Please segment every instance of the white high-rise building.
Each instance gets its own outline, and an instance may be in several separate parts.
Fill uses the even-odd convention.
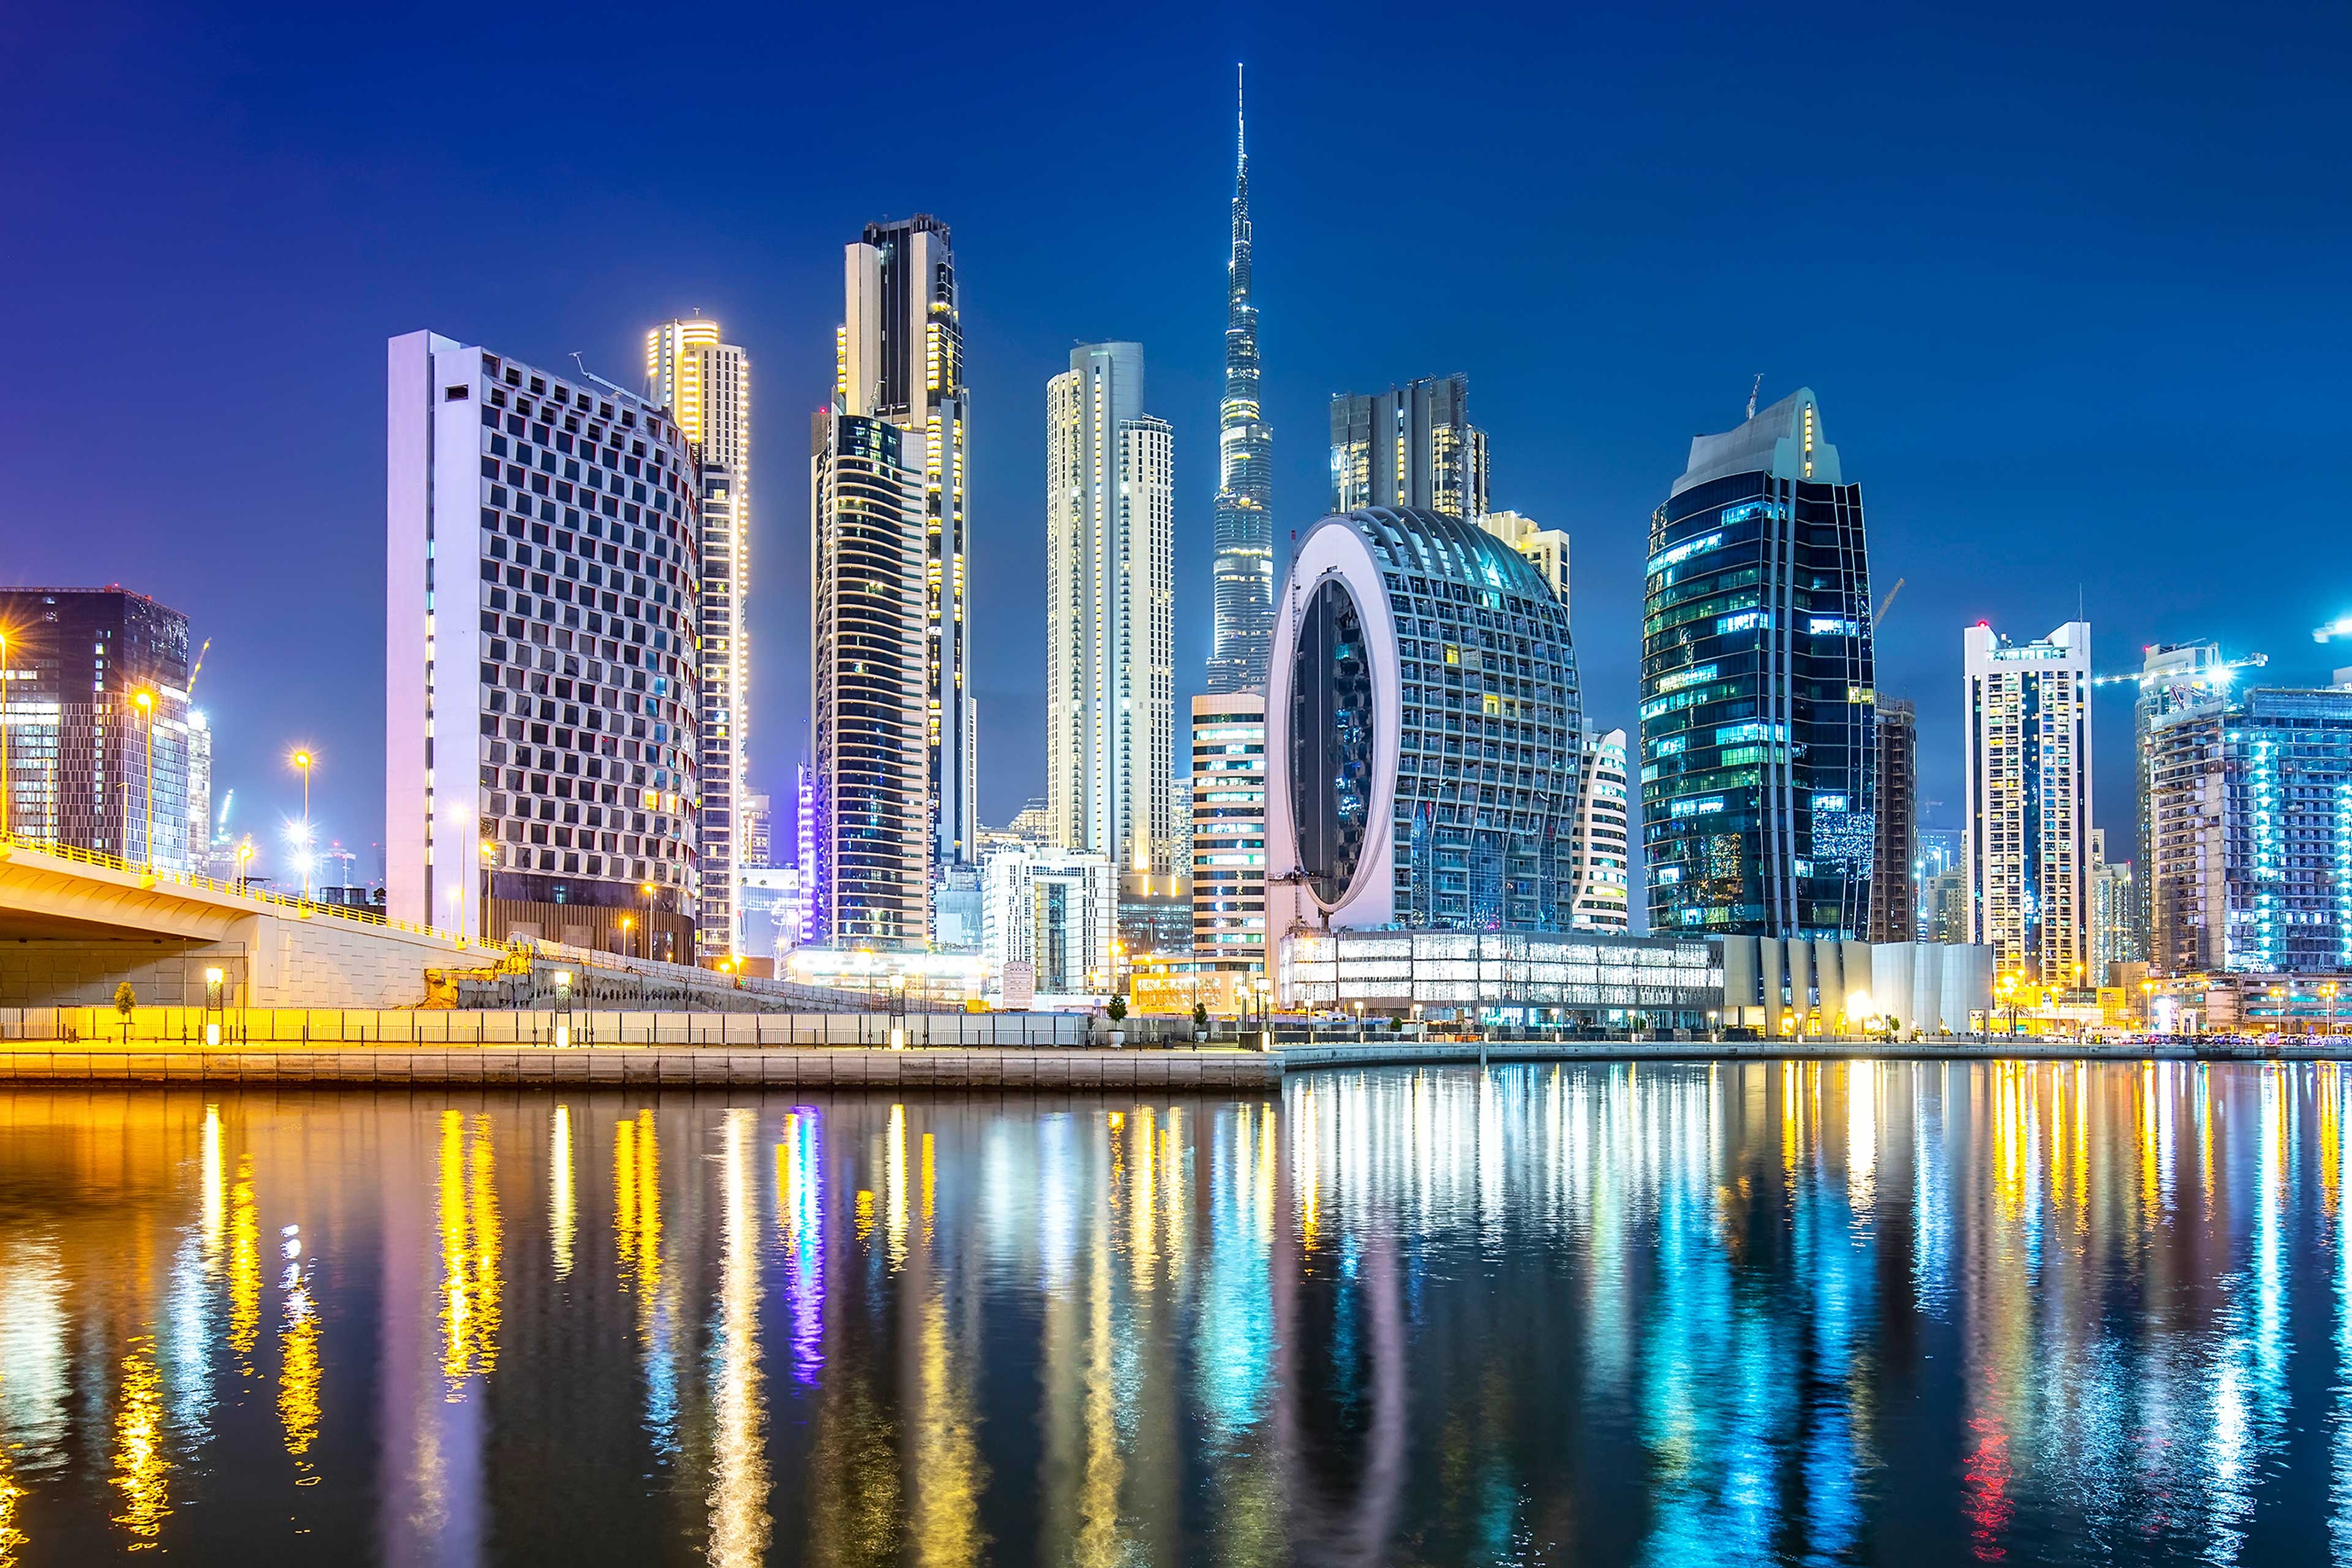
[[[695,958],[698,854],[698,474],[686,435],[663,408],[594,375],[551,373],[421,331],[388,342],[385,858],[389,916],[499,939],[531,935],[688,963]]]
[[[1622,729],[1602,731],[1587,719],[1580,731],[1578,777],[1572,839],[1573,890],[1570,921],[1571,928],[1623,933],[1629,930],[1628,898],[1629,829],[1627,804],[1627,736]]]
[[[1143,413],[1143,350],[1134,342],[1105,342],[1074,349],[1069,371],[1049,381],[1047,401],[1047,743],[1048,805],[1057,843],[1109,858],[1124,876],[1168,875],[1170,780],[1173,757],[1172,434],[1168,423]]]
[[[1998,968],[2028,983],[2067,988],[2091,980],[2093,891],[2090,626],[2078,620],[2029,644],[2011,644],[1980,623],[1964,631],[1967,739],[1964,857],[1969,901],[1969,942],[1993,946]]]
[[[700,731],[700,953],[709,959],[742,952],[740,889],[745,867],[764,862],[751,857],[741,818],[747,783],[749,646],[745,624],[751,510],[749,362],[742,348],[724,342],[719,322],[698,317],[666,322],[646,333],[646,382],[650,402],[667,410],[699,454],[700,603],[698,607]]]
[[[212,792],[213,741],[205,711],[190,707],[185,715],[188,750],[184,868],[193,875],[208,875],[214,835],[214,805]]]
[[[1001,976],[1013,964],[1033,965],[1034,992],[1045,996],[1102,995],[1113,985],[1113,944],[1118,906],[1117,877],[1108,857],[1055,847],[1037,849],[998,849],[988,858],[982,871],[982,946],[991,970]]]
[[[1199,695],[1192,698],[1191,869],[1195,959],[1243,959],[1262,968],[1267,953],[1265,924],[1265,708],[1262,692]]]
[[[924,437],[888,419],[833,411],[818,414],[812,424],[812,774],[803,816],[807,842],[801,866],[812,901],[810,940],[818,945],[920,950],[929,942],[934,855],[929,767]]]
[[[976,842],[976,713],[971,684],[967,500],[969,395],[963,379],[959,299],[949,226],[936,217],[919,214],[911,218],[871,224],[845,249],[845,318],[837,333],[835,405],[843,414],[887,419],[920,440],[908,451],[919,457],[925,545],[927,809],[935,866],[971,862]]]

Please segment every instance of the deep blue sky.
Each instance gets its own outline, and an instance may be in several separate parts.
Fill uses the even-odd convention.
[[[1591,711],[1632,728],[1644,526],[1697,432],[1728,427],[1759,371],[1767,401],[1807,384],[1866,500],[1876,581],[1908,580],[1880,641],[1880,690],[1919,700],[1929,822],[1958,825],[1960,627],[1979,617],[2031,637],[2087,607],[2102,668],[2132,668],[2142,643],[2208,637],[2272,653],[2273,677],[2323,680],[2331,662],[2307,630],[2352,608],[2348,538],[2346,75],[2352,10],[1689,8],[1192,6],[412,7],[383,11],[14,7],[0,26],[0,267],[11,350],[0,389],[0,581],[133,585],[187,610],[214,645],[200,695],[220,731],[218,784],[273,816],[299,798],[283,751],[315,743],[322,828],[369,844],[381,820],[383,339],[419,327],[635,383],[647,324],[699,306],[755,358],[755,764],[782,797],[805,712],[805,417],[828,391],[844,244],[868,218],[930,210],[954,225],[972,385],[982,816],[1000,823],[1041,787],[1043,386],[1077,339],[1134,337],[1149,353],[1148,405],[1178,432],[1179,692],[1198,689],[1205,646],[1234,61],[1250,61],[1257,271],[1282,531],[1325,510],[1328,395],[1462,369],[1496,452],[1495,500],[1574,534],[1573,616]],[[2099,708],[2099,819],[2128,837],[2128,699]]]

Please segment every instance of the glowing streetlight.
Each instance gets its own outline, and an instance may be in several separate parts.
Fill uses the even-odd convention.
[[[313,755],[306,749],[299,749],[291,754],[290,763],[301,774],[303,782],[303,801],[302,822],[305,832],[304,842],[308,844],[310,816],[310,783],[314,762]],[[301,897],[307,903],[310,891],[309,875],[310,868],[307,855],[302,868],[304,874]]]
[[[650,962],[652,956],[653,920],[653,900],[655,887],[651,880],[641,884],[639,890],[645,901],[646,955]]]

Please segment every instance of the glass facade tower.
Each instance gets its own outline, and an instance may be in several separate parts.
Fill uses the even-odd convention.
[[[1687,470],[1653,517],[1650,531],[1640,713],[1643,827],[1651,931],[1860,938],[1866,929],[1875,829],[1875,693],[1867,555],[1860,487],[1845,483],[1811,390],[1802,388],[1727,434],[1694,438]]]
[[[1220,488],[1213,503],[1213,630],[1207,684],[1215,695],[1265,689],[1273,619],[1273,535],[1270,510],[1271,440],[1262,412],[1256,310],[1251,298],[1252,245],[1245,134],[1237,95],[1237,165],[1228,275],[1228,324],[1225,334],[1226,383],[1220,408]]]
[[[7,726],[5,824],[16,837],[85,849],[170,872],[201,874],[207,868],[199,821],[210,812],[192,810],[194,763],[202,719],[189,710],[190,643],[187,616],[142,595],[121,589],[0,588],[0,631],[7,654],[0,670],[0,723]]]

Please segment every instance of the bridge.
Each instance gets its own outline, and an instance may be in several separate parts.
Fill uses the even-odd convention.
[[[723,975],[711,971],[541,942],[503,946],[388,919],[373,910],[325,904],[137,865],[79,847],[0,836],[0,1010],[106,1006],[127,983],[141,1007],[249,1009],[543,1009],[561,1002],[578,1008],[724,1012],[862,1013],[879,1009],[871,994]]]

